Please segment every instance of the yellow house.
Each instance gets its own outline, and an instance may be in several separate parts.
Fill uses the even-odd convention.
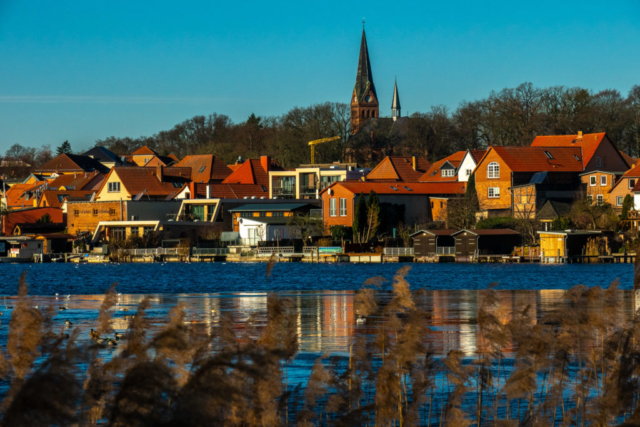
[[[159,166],[155,168],[119,167],[113,168],[106,177],[97,193],[96,200],[103,201],[134,200],[138,199],[151,200],[163,200],[179,192],[189,181],[191,173],[190,168],[166,168]]]

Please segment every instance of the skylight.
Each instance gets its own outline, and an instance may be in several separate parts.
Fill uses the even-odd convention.
[[[580,161],[580,158],[576,155],[574,155],[574,158],[578,161]]]
[[[544,151],[544,152],[548,159],[552,159],[554,158],[550,152],[546,151]]]
[[[396,187],[392,186],[390,186],[391,189],[395,191],[399,191]]]
[[[206,166],[202,166],[199,170],[198,172],[201,173],[205,170]]]
[[[406,186],[404,186],[402,187],[408,191],[412,191],[412,189]]]

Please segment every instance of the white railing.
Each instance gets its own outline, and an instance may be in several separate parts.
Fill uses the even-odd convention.
[[[285,247],[259,247],[258,250],[258,256],[270,256],[273,254],[293,254],[294,252],[294,247],[292,246],[289,246]]]
[[[384,250],[384,255],[393,256],[410,256],[414,255],[414,248],[412,247],[385,247]]]
[[[152,248],[150,249],[123,249],[122,251],[130,255],[135,256],[147,256],[156,255],[157,249],[158,248]]]
[[[229,249],[227,248],[193,248],[192,251],[192,255],[196,256],[211,255],[215,256],[220,255],[225,255],[229,254]]]
[[[455,247],[437,247],[437,254],[440,255],[455,255]]]
[[[189,254],[189,248],[149,248],[147,249],[121,249],[121,252],[133,256],[148,256],[171,255],[181,255],[185,256]]]

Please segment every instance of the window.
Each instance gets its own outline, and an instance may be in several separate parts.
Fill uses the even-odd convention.
[[[341,198],[339,208],[340,206],[340,216],[343,217],[347,216],[347,199],[345,198]]]
[[[444,208],[444,203],[442,200],[440,203],[440,208]]]
[[[441,176],[444,177],[452,177],[456,174],[454,174],[455,170],[453,169],[442,169],[441,172]]]
[[[116,215],[116,211],[115,208],[110,208],[109,210],[109,214],[110,216],[114,216]]]
[[[404,186],[403,187],[404,189],[408,191],[413,191],[410,187]]]
[[[145,237],[154,231],[154,227],[143,227],[143,236]]]
[[[284,212],[280,211],[281,212],[274,212],[272,213],[272,217],[284,217]]]
[[[634,179],[629,179],[629,183],[628,188],[631,189],[635,187],[636,180]]]
[[[546,151],[544,151],[544,152],[548,159],[552,159],[554,158],[550,152]]]
[[[596,176],[591,176],[590,179],[590,186],[596,186]]]
[[[74,209],[74,216],[79,216],[79,211],[78,209]]]
[[[598,206],[602,206],[604,201],[603,199],[603,195],[602,194],[598,194],[597,197],[597,204]]]
[[[602,186],[606,186],[607,184],[607,176],[605,175],[601,175],[600,180],[601,181],[600,185]]]
[[[588,196],[587,194],[587,199],[590,204],[594,203],[593,202],[593,197],[590,193]]]
[[[120,182],[109,182],[108,185],[108,192],[120,192]]]
[[[466,176],[470,176],[472,171],[472,169],[466,169]]]
[[[434,203],[435,202],[431,201],[431,206],[432,210],[434,207]]]
[[[126,229],[123,227],[111,227],[110,230],[109,240],[114,241],[121,241],[126,240]]]
[[[130,231],[132,237],[138,237],[139,235],[139,227],[132,227]]]
[[[622,206],[623,204],[623,196],[617,196],[616,199],[616,205],[618,206]]]
[[[336,201],[338,199],[332,198],[330,200],[330,216],[333,217],[337,216],[337,212]]]
[[[602,165],[602,159],[600,157],[596,157],[596,167],[601,167]]]
[[[199,170],[198,172],[201,173],[205,170],[206,166],[202,166]]]
[[[500,196],[500,188],[498,187],[489,187],[488,190],[488,197],[491,198],[499,198]]]
[[[580,157],[574,154],[573,157],[574,155],[575,160],[580,161]]]
[[[241,211],[240,216],[244,218],[249,218],[253,216],[252,212],[242,212]]]
[[[92,212],[93,216],[98,216],[98,209],[93,209]]]
[[[394,191],[398,191],[398,189],[396,187],[392,186],[389,187]]]
[[[496,162],[490,162],[488,166],[487,177],[490,179],[495,179],[499,178],[500,168],[498,163]]]

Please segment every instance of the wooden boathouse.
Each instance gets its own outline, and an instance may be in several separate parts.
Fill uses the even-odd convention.
[[[521,234],[511,229],[463,229],[452,234],[455,240],[455,253],[457,261],[466,261],[479,260],[483,258],[488,261],[494,258],[501,258],[511,255],[515,247],[520,245],[522,240]]]

